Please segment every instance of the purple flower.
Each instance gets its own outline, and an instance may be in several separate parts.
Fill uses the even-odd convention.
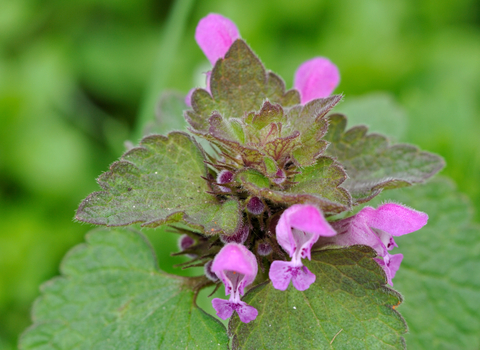
[[[395,275],[398,270],[403,259],[403,254],[396,254],[392,255],[388,254],[382,258],[384,259],[377,259],[379,258],[373,259],[384,269],[387,279],[388,283],[393,286],[393,284],[392,280],[395,276]]]
[[[230,296],[229,301],[217,298],[212,300],[212,304],[217,313],[220,318],[225,320],[232,316],[233,312],[237,312],[242,322],[247,323],[255,319],[259,312],[253,307],[240,300],[240,296],[244,294],[244,288],[253,282],[257,274],[258,270],[256,256],[244,246],[236,243],[229,243],[223,247],[215,257],[212,264],[211,271],[217,275],[225,285],[225,294]]]
[[[269,276],[275,289],[286,290],[291,280],[296,289],[302,291],[306,290],[316,279],[315,275],[309,271],[307,267],[303,266],[301,259],[306,258],[311,259],[311,248],[320,236],[334,236],[336,233],[325,219],[319,209],[311,205],[294,205],[283,212],[276,227],[276,235],[278,243],[291,257],[291,261],[274,261],[270,267]]]
[[[328,97],[334,90],[337,86],[340,80],[340,75],[336,66],[329,60],[323,57],[317,57],[303,63],[296,71],[294,81],[294,87],[300,92],[301,98],[301,103],[304,104],[314,99]]]
[[[229,19],[218,14],[211,13],[200,20],[197,26],[195,34],[195,39],[207,58],[213,66],[217,60],[224,57],[230,47],[236,39],[240,38],[239,32],[235,24]],[[195,89],[190,90],[185,99],[186,105],[191,106],[191,97]],[[209,83],[211,74],[211,72],[207,72],[207,83],[206,90],[210,91]]]
[[[195,34],[195,38],[198,44],[212,65],[214,65],[218,59],[223,58],[234,41],[240,37],[239,32],[235,24],[229,19],[218,14],[211,13],[200,20],[197,26]]]
[[[369,207],[364,208],[354,216],[330,223],[337,232],[337,236],[319,239],[319,244],[332,244],[342,246],[347,246],[359,244],[367,245],[373,248],[382,259],[375,259],[385,271],[389,285],[393,285],[392,281],[398,269],[403,258],[402,254],[391,255],[387,252],[397,246],[394,240],[393,236],[399,236],[419,230],[427,223],[428,215],[426,214],[395,203],[388,203],[380,206],[376,209]]]

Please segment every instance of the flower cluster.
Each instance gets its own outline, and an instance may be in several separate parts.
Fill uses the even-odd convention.
[[[387,252],[397,246],[393,237],[417,231],[427,223],[428,218],[426,214],[395,203],[387,203],[375,209],[371,207],[366,207],[357,214],[348,218],[331,222],[327,222],[319,209],[310,205],[294,205],[283,212],[276,227],[276,237],[279,244],[290,255],[291,261],[274,260],[270,267],[269,277],[275,289],[285,291],[291,281],[296,290],[303,291],[309,288],[316,278],[302,263],[302,259],[311,259],[312,248],[333,245],[340,246],[367,245],[375,249],[381,259],[375,259],[384,270],[389,284],[393,285],[392,280],[403,258],[402,254],[391,255]],[[243,245],[236,243],[228,243],[222,248],[213,261],[212,271],[217,274],[225,285],[227,295],[232,294],[228,302],[214,299],[212,303],[217,311],[217,315],[223,319],[230,317],[234,310],[238,312],[242,322],[248,322],[256,318],[257,311],[240,300],[239,296],[244,294],[244,288],[253,282],[257,273],[257,267],[255,256]]]
[[[386,203],[377,208],[365,207],[355,215],[337,221],[327,221],[320,207],[310,204],[296,204],[279,208],[275,206],[276,213],[271,213],[267,202],[259,195],[248,195],[243,198],[247,219],[233,236],[220,235],[219,240],[222,247],[205,265],[205,274],[212,281],[221,281],[225,286],[225,294],[230,296],[228,300],[214,298],[212,304],[220,318],[227,319],[236,311],[241,321],[247,323],[255,319],[259,312],[241,299],[246,289],[256,280],[259,263],[264,267],[266,262],[269,278],[274,288],[285,291],[292,281],[293,287],[300,291],[305,291],[315,282],[316,276],[303,264],[302,259],[311,259],[312,250],[321,249],[327,246],[337,246],[366,245],[372,247],[378,254],[377,262],[385,272],[387,282],[391,284],[403,258],[402,254],[389,254],[396,245],[393,237],[413,232],[423,227],[429,218],[426,214],[395,203]],[[335,65],[325,58],[317,57],[302,64],[295,73],[294,86],[300,96],[300,103],[304,105],[315,99],[329,97],[339,82],[339,72]],[[213,66],[218,60],[224,58],[230,47],[240,36],[235,24],[228,19],[216,14],[210,14],[200,21],[196,30],[195,39]],[[216,194],[220,196],[235,196],[235,169],[228,168],[225,162],[211,181],[217,190]],[[279,168],[271,179],[275,185],[282,186],[288,175],[286,171]],[[269,232],[259,238],[251,233],[252,225],[250,221],[251,214],[258,219],[261,232]],[[191,247],[194,243],[191,238],[183,236],[180,243],[181,249]],[[206,90],[211,95],[210,84],[211,72],[207,72]],[[269,218],[268,228],[265,227],[262,216],[266,211]],[[186,96],[186,103],[191,107],[193,90]],[[270,105],[268,112],[275,113],[275,109]]]

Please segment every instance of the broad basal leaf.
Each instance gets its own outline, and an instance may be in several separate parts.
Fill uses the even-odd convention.
[[[347,174],[335,163],[333,159],[326,157],[319,157],[314,165],[300,169],[301,173],[294,176],[293,180],[296,184],[283,191],[260,185],[269,181],[260,174],[254,171],[246,172],[241,172],[237,175],[237,179],[248,192],[254,195],[259,196],[276,203],[288,205],[308,203],[317,205],[323,211],[329,213],[338,213],[349,209],[351,205],[351,198],[348,192],[340,186],[345,180]]]
[[[153,251],[143,236],[137,233],[128,231],[104,231],[97,230],[87,235],[87,244],[78,246],[68,253],[62,264],[62,276],[48,282],[42,286],[42,294],[36,302],[33,311],[34,324],[20,338],[20,350],[78,349],[120,350],[125,349],[228,349],[228,339],[224,326],[219,322],[195,306],[193,302],[193,293],[186,278],[168,275],[159,270]]]
[[[407,186],[425,181],[434,175],[444,167],[444,160],[437,155],[422,151],[412,145],[400,144],[390,146],[386,137],[376,134],[367,134],[366,126],[357,126],[345,131],[347,121],[345,116],[338,114],[329,116],[329,129],[324,138],[331,143],[324,154],[337,158],[346,171],[349,178],[345,181],[344,186],[351,194],[356,204],[368,201],[379,194],[382,190]]]
[[[455,188],[450,181],[440,178],[422,186],[388,192],[381,195],[372,205],[391,199],[425,212],[429,215],[428,223],[422,230],[408,235],[394,238],[399,247],[391,253],[402,253],[404,257],[402,264],[393,281],[396,289],[404,295],[406,302],[398,309],[408,322],[409,332],[406,336],[407,346],[411,349],[437,349],[441,350],[454,349],[480,349],[480,226],[472,223],[472,206]]]
[[[373,259],[377,253],[367,246],[354,246],[350,248],[326,250],[312,254],[312,261],[305,261],[305,265],[316,275],[316,281],[306,291],[300,292],[291,286],[285,291],[276,290],[269,282],[251,290],[243,299],[258,310],[259,314],[256,320],[246,324],[240,322],[236,314],[229,323],[229,332],[233,339],[233,349],[306,349],[405,349],[403,334],[408,330],[402,317],[393,307],[401,302],[401,295],[385,286],[385,276],[382,269]]]
[[[207,193],[210,189],[201,176],[206,176],[206,169],[202,152],[188,135],[178,132],[172,132],[167,137],[155,135],[144,138],[138,147],[127,152],[119,161],[112,164],[109,171],[99,177],[98,182],[105,191],[92,193],[81,204],[76,215],[77,220],[100,225],[119,226],[142,222],[142,226],[154,227],[167,223],[182,221],[207,233],[223,232],[227,234],[235,233],[240,223],[239,204],[234,199],[221,203],[214,196]]]
[[[187,111],[187,120],[195,130],[205,132],[209,129],[208,118],[216,111],[226,119],[233,118],[241,118],[245,114],[260,109],[265,99],[273,103],[279,103],[283,106],[291,106],[300,103],[300,97],[296,90],[285,91],[285,83],[276,75],[267,71],[257,57],[243,40],[238,39],[231,46],[224,59],[218,60],[213,69],[210,82],[211,96],[206,90],[196,89],[192,96],[192,111]]]

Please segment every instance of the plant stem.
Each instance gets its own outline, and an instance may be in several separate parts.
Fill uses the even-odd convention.
[[[160,93],[165,87],[172,69],[178,49],[186,24],[186,22],[193,7],[195,0],[176,0],[174,3],[163,30],[160,42],[160,48],[156,62],[153,71],[152,78],[148,86],[139,110],[135,127],[132,136],[132,140],[135,145],[141,139],[143,130],[145,126],[154,116],[155,105]]]

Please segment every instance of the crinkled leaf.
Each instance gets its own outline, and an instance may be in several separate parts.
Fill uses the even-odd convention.
[[[386,286],[385,275],[382,269],[373,259],[377,254],[371,248],[364,246],[354,246],[348,248],[326,250],[312,254],[312,261],[304,261],[306,266],[316,275],[316,281],[306,291],[300,292],[290,285],[286,291],[275,290],[271,283],[263,284],[247,293],[243,300],[258,310],[259,314],[256,320],[247,324],[240,322],[236,314],[229,323],[229,332],[233,339],[233,349],[378,349],[405,349],[403,335],[407,329],[405,322],[399,313],[392,308],[403,300],[400,295]]]
[[[329,116],[329,129],[324,139],[331,142],[325,154],[336,158],[346,170],[349,178],[345,181],[344,186],[351,194],[355,204],[366,202],[379,194],[382,190],[409,186],[415,183],[420,183],[432,177],[444,167],[444,160],[437,155],[423,151],[412,145],[400,144],[390,146],[386,137],[378,134],[367,134],[366,126],[357,126],[345,131],[347,120],[345,116],[338,114]]]
[[[48,282],[42,286],[42,294],[36,301],[33,311],[34,324],[20,338],[20,350],[63,349],[116,349],[228,349],[228,339],[225,328],[222,324],[194,305],[193,300],[194,293],[188,285],[189,281],[185,278],[169,275],[159,270],[154,253],[147,241],[141,234],[128,231],[115,231],[97,230],[87,235],[87,244],[80,245],[70,251],[65,258],[61,267],[62,276]]]
[[[238,201],[231,199],[221,204],[214,196],[207,193],[210,189],[202,176],[206,176],[206,169],[202,152],[194,141],[186,133],[174,132],[166,136],[154,135],[144,138],[138,147],[131,150],[122,156],[121,160],[112,164],[109,171],[99,177],[98,182],[105,191],[92,193],[81,204],[76,215],[77,220],[100,225],[119,226],[142,222],[142,226],[155,227],[165,223],[182,221],[191,226],[200,229],[207,233],[223,232],[229,234],[235,232],[240,224],[240,211]]]
[[[345,180],[346,176],[342,168],[337,165],[332,158],[325,157],[319,157],[314,165],[301,169],[301,173],[296,175],[293,180],[298,183],[283,191],[260,186],[261,181],[257,178],[254,182],[242,172],[236,178],[248,192],[254,195],[262,197],[273,202],[290,206],[290,205],[306,203],[315,204],[325,212],[330,213],[338,213],[349,209],[351,205],[351,198],[348,192],[340,186]],[[262,176],[260,173],[255,176]]]
[[[243,169],[236,173],[235,178],[238,181],[242,184],[247,183],[259,188],[268,188],[270,187],[270,183],[269,179],[259,172],[255,170],[246,168],[248,169]]]
[[[342,95],[335,95],[322,99],[315,99],[303,106],[295,106],[290,109],[288,113],[288,123],[285,129],[300,132],[300,140],[301,146],[293,151],[293,156],[296,162],[299,166],[308,166],[314,164],[317,157],[324,152],[327,145],[327,141],[321,140],[327,131],[328,123],[325,116],[341,99]]]
[[[395,99],[392,93],[385,92],[375,92],[359,96],[350,96],[335,108],[337,112],[348,116],[348,121],[349,125],[364,125],[368,126],[370,132],[379,133],[387,135],[395,140],[401,140],[406,132],[408,123],[408,118],[404,109]]]
[[[266,98],[273,103],[279,103],[283,106],[292,106],[300,103],[299,93],[295,90],[285,91],[285,84],[278,76],[265,70],[264,66],[243,40],[238,39],[231,46],[224,59],[218,60],[213,69],[210,82],[211,96],[206,90],[196,89],[192,96],[192,111],[187,111],[187,120],[195,130],[207,132],[209,128],[208,120],[215,110],[226,119],[235,118],[240,118],[252,111],[259,110]]]
[[[456,190],[454,185],[443,177],[432,181],[426,185],[384,193],[370,205],[376,205],[385,200],[391,199],[425,212],[429,215],[428,224],[420,231],[404,236],[395,238],[398,247],[392,253],[402,253],[404,257],[402,264],[393,281],[396,287],[405,297],[406,302],[398,308],[409,324],[409,333],[405,336],[409,349],[480,349],[480,225],[472,223],[472,206],[468,200]]]
[[[158,101],[156,107],[156,116],[155,120],[147,125],[144,132],[144,135],[157,134],[164,134],[176,130],[185,130],[187,125],[183,113],[188,107],[185,103],[185,97],[183,94],[173,91],[164,91]]]

